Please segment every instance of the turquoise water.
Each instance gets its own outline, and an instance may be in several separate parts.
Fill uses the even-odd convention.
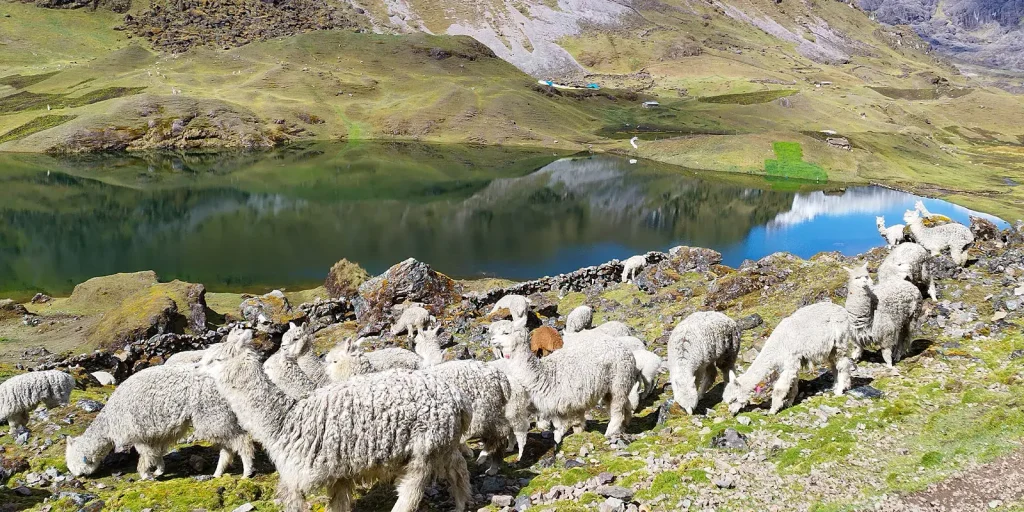
[[[177,279],[203,283],[211,290],[255,291],[278,287],[296,290],[320,284],[331,264],[344,256],[377,273],[410,255],[456,277],[492,276],[525,279],[555,274],[651,250],[662,250],[681,244],[715,248],[731,266],[778,251],[789,251],[803,257],[834,249],[852,255],[882,244],[874,223],[875,214],[897,223],[917,197],[873,186],[826,191],[768,181],[746,176],[710,174],[611,156],[570,156],[506,149],[393,144],[319,145],[261,153],[222,153],[199,155],[107,155],[58,159],[43,155],[0,155],[0,296],[25,297],[38,291],[65,296],[77,283],[98,275],[152,269],[164,280]],[[937,200],[925,200],[930,210],[966,223],[969,210]]]

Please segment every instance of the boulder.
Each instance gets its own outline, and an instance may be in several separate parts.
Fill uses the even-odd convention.
[[[721,263],[722,255],[716,251],[709,249],[683,246],[679,246],[670,250],[668,257],[652,265],[646,266],[635,280],[636,285],[646,291],[651,292],[674,283],[681,279],[682,275],[689,272],[708,272],[710,268]]]
[[[351,299],[357,296],[359,291],[359,287],[370,278],[368,272],[356,263],[348,261],[347,259],[342,259],[333,265],[328,274],[324,284],[329,296],[334,299],[342,298]]]
[[[298,321],[306,316],[305,312],[300,309],[292,307],[283,292],[278,289],[261,296],[252,296],[245,299],[240,306],[240,311],[243,318],[259,330],[272,334],[282,334],[287,330],[290,322]]]
[[[738,271],[719,277],[711,287],[705,298],[705,306],[721,311],[732,305],[735,300],[754,292],[763,290],[786,280],[793,271],[783,264],[796,258],[788,253],[776,253],[765,257],[755,262],[745,262]]]
[[[76,286],[64,307],[75,312],[85,314],[104,312],[116,307],[130,297],[159,283],[156,273],[152,271],[142,271],[133,273],[122,273],[92,278]]]
[[[25,307],[11,299],[2,299],[0,302],[0,320],[5,320],[11,318],[19,318],[29,314],[29,313]]]
[[[1001,236],[1000,232],[994,223],[986,219],[972,215],[970,217],[970,227],[971,231],[974,235],[976,240],[1001,240]]]
[[[6,455],[0,450],[0,486],[5,485],[10,477],[15,474],[27,471],[30,467],[28,460],[23,457],[18,457],[11,455]]]
[[[157,283],[146,287],[125,298],[122,302],[104,313],[100,320],[92,329],[88,336],[89,342],[101,348],[112,349],[120,349],[133,342],[150,338],[155,335],[167,333],[200,333],[206,330],[206,316],[205,287],[200,284],[193,284],[175,280],[169,283]]]
[[[435,316],[440,316],[446,307],[461,302],[461,286],[447,276],[435,271],[427,264],[410,258],[393,266],[382,274],[367,281],[360,286],[358,297],[353,301],[357,320],[362,327],[359,333],[362,336],[381,332],[391,316],[393,306],[408,301],[420,303]]]
[[[727,428],[721,433],[713,438],[711,443],[713,447],[725,449],[731,449],[744,450],[748,448],[746,437],[735,429]]]

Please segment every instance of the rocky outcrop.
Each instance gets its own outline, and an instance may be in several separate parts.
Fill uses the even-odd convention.
[[[462,298],[461,287],[452,279],[433,270],[428,264],[410,258],[389,268],[386,272],[367,281],[360,286],[358,296],[353,302],[357,319],[361,326],[360,335],[378,334],[390,320],[393,306],[407,301],[420,303],[434,315],[440,315],[447,306],[459,303]]]
[[[287,330],[290,322],[298,322],[305,317],[305,313],[300,309],[293,308],[284,293],[279,290],[275,290],[262,296],[249,296],[240,304],[240,312],[243,319],[253,325],[259,330],[271,334],[282,334]]]
[[[369,273],[359,265],[346,259],[342,259],[332,266],[323,285],[331,298],[336,299],[340,298],[351,299],[358,295],[359,287],[370,278]]]
[[[149,286],[130,295],[114,307],[106,311],[88,335],[90,343],[100,348],[118,350],[133,342],[151,337],[158,334],[175,333],[179,334],[204,332],[206,327],[206,316],[205,287],[200,284],[193,284],[175,280],[169,283],[159,283]]]
[[[722,255],[716,251],[710,249],[681,246],[671,249],[667,258],[655,264],[645,267],[634,281],[644,291],[652,292],[679,280],[684,273],[691,272],[707,272],[712,267],[721,263]]]
[[[994,223],[986,219],[972,215],[970,218],[970,227],[971,231],[974,235],[976,240],[1001,240],[1002,236],[999,230]]]
[[[66,303],[66,307],[76,312],[85,314],[105,311],[119,304],[129,297],[159,283],[157,274],[152,271],[141,271],[132,273],[122,273],[92,278],[75,286],[71,295]]]
[[[306,316],[307,321],[311,324],[314,331],[318,331],[328,326],[346,321],[355,319],[354,308],[351,301],[344,299],[332,299],[324,300],[320,299],[313,302],[300,304],[299,308]]]
[[[0,299],[0,320],[20,317],[29,314],[26,308],[22,305],[17,303],[11,299]]]
[[[705,298],[705,305],[719,311],[724,310],[739,298],[785,281],[792,271],[786,267],[778,264],[780,260],[791,260],[796,258],[789,253],[776,253],[754,262],[746,262],[738,271],[726,275],[718,279],[712,286]]]

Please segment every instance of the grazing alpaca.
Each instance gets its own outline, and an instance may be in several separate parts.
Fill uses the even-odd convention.
[[[694,409],[702,396],[713,384],[717,375],[716,368],[722,371],[723,377],[728,382],[739,352],[741,335],[736,322],[724,314],[717,312],[698,312],[692,314],[682,321],[673,329],[668,342],[668,355],[670,376],[675,402],[689,414],[693,414]]]
[[[433,319],[429,312],[425,308],[418,306],[410,306],[403,311],[396,323],[392,326],[391,335],[398,335],[404,331],[407,332],[408,339],[413,339],[417,332],[422,332]]]
[[[799,380],[798,373],[801,367],[827,363],[835,376],[834,393],[840,396],[850,385],[854,364],[851,356],[865,340],[870,339],[874,309],[874,296],[871,290],[871,279],[865,266],[847,270],[850,275],[846,308],[826,301],[803,307],[779,323],[748,370],[740,376],[731,375],[723,393],[723,400],[733,414],[738,413],[749,401],[756,386],[776,373],[779,377],[774,384],[770,413],[774,414],[783,408],[792,405],[797,397]]]
[[[881,348],[883,359],[890,368],[904,356],[909,348],[910,336],[920,312],[922,297],[919,288],[909,281],[910,271],[908,263],[900,263],[896,272],[885,279],[879,279],[879,283],[872,288],[879,302],[874,314],[871,340]]]
[[[622,281],[624,283],[628,282],[635,278],[638,273],[647,265],[646,256],[642,255],[636,255],[627,259],[623,262]]]
[[[568,334],[580,332],[591,327],[593,318],[593,311],[589,306],[581,305],[572,310],[566,318],[565,331]]]
[[[501,321],[491,324],[492,345],[499,346],[508,359],[511,378],[521,383],[530,394],[531,400],[541,416],[551,420],[555,428],[554,436],[556,443],[560,443],[568,427],[581,422],[586,412],[602,401],[609,402],[610,419],[605,435],[610,437],[618,434],[631,417],[633,404],[630,399],[639,378],[635,359],[629,350],[619,345],[596,343],[567,346],[542,359],[538,358],[530,351],[525,318],[515,322]]]
[[[68,403],[71,392],[75,385],[74,379],[69,374],[59,371],[51,370],[47,371],[34,372],[13,376],[0,384],[0,420],[7,419],[11,429],[11,436],[15,435],[16,428],[27,426],[29,414],[38,404],[43,403],[47,408],[51,408]]]
[[[489,318],[495,315],[501,310],[504,309],[508,310],[513,320],[515,320],[526,316],[530,305],[530,300],[526,297],[519,295],[512,294],[504,296],[496,302],[491,310],[488,314]]]
[[[964,266],[969,259],[966,248],[974,242],[974,235],[967,226],[957,223],[944,224],[934,227],[926,227],[917,211],[907,211],[903,217],[916,241],[934,256],[940,255],[941,251],[948,248],[952,259],[960,266]]]
[[[916,285],[921,292],[922,296],[928,297],[934,300],[937,299],[937,291],[927,263],[930,258],[929,252],[923,247],[917,243],[908,242],[899,245],[893,249],[880,265],[877,272],[879,281],[894,279],[903,279],[905,272],[909,271],[909,281]],[[900,269],[904,264],[907,269]]]
[[[414,512],[432,475],[443,475],[449,480],[456,511],[464,511],[470,492],[468,470],[460,452],[461,440],[471,421],[470,402],[451,385],[422,371],[408,372],[393,371],[366,375],[323,388],[304,400],[294,400],[274,386],[263,371],[257,353],[245,345],[231,343],[210,350],[199,366],[211,376],[246,430],[263,445],[279,473],[278,495],[286,512],[298,512],[304,508],[304,494],[322,487],[327,490],[329,501],[327,510],[337,512],[351,510],[351,495],[357,483],[367,483],[399,476],[398,499],[392,512]]]

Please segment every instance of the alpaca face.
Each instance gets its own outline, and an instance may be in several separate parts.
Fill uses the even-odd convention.
[[[229,334],[227,341],[218,345],[209,348],[197,366],[198,369],[215,378],[223,374],[228,362],[239,356],[245,351],[247,346],[252,339],[253,331],[246,329],[236,329]]]
[[[726,385],[723,391],[723,401],[727,406],[731,414],[738,414],[749,402],[753,391],[744,388],[736,382],[735,376]]]
[[[848,289],[860,289],[870,287],[872,283],[867,267],[867,263],[861,266],[851,269],[847,268],[846,270],[849,275],[849,282]]]
[[[67,438],[66,458],[66,462],[68,469],[74,476],[79,477],[93,474],[97,470],[105,456],[110,452],[111,448],[103,446],[102,443],[91,442],[80,438],[72,438]]]
[[[913,210],[909,210],[905,212],[903,219],[904,218],[905,223],[912,224],[920,220],[920,215],[917,211]]]
[[[524,348],[529,351],[528,333],[526,331],[526,321],[525,317],[513,322],[505,320],[492,323],[490,327],[491,337],[491,345],[500,349],[505,358],[509,358],[516,350]]]
[[[882,216],[877,216],[876,219],[876,225],[880,228],[884,228],[885,224],[884,217]]]

